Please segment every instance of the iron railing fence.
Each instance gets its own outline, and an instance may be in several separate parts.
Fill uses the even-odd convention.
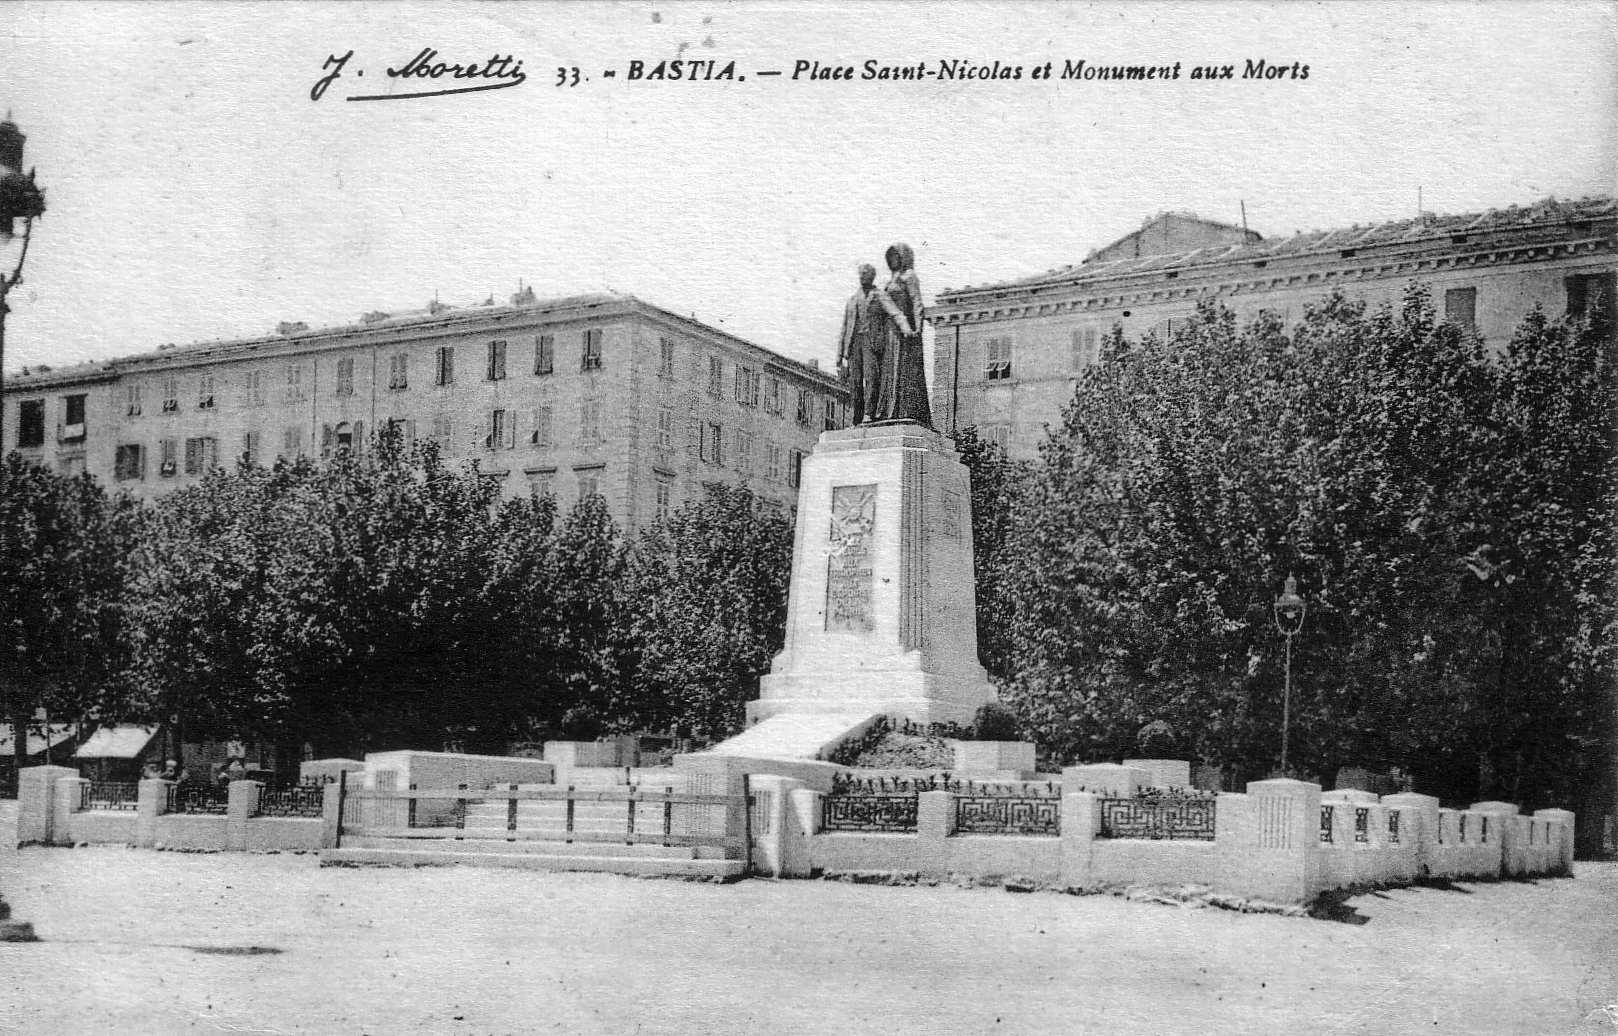
[[[1115,839],[1187,840],[1212,841],[1215,836],[1217,800],[1210,796],[1147,796],[1101,798],[1098,803],[1100,818],[1100,837]]]
[[[229,786],[203,782],[183,781],[168,786],[166,812],[173,813],[205,815],[224,815],[228,812]]]
[[[834,793],[822,797],[822,830],[833,832],[898,833],[914,833],[917,827],[918,797],[915,792],[882,794]]]
[[[80,810],[101,810],[133,812],[138,810],[139,793],[137,783],[91,780],[83,783],[81,787]]]
[[[324,801],[326,782],[324,781],[274,786],[268,785],[260,790],[256,816],[318,819],[324,816]]]
[[[962,795],[955,798],[956,813],[955,824],[957,833],[1044,835],[1060,835],[1061,801],[1057,796]]]

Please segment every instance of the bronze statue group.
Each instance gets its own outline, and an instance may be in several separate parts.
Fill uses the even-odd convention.
[[[876,270],[868,264],[859,267],[859,290],[846,304],[837,366],[850,390],[853,424],[908,420],[932,428],[932,423],[925,375],[922,337],[923,303],[912,250],[907,244],[895,244],[886,249],[885,260],[891,276],[884,288],[875,287]]]

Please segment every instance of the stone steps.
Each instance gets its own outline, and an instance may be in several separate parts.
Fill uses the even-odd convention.
[[[471,850],[436,845],[429,848],[398,845],[395,839],[394,844],[384,847],[359,846],[322,850],[320,857],[321,866],[438,866],[459,865],[557,871],[603,872],[642,876],[662,876],[725,881],[734,881],[744,876],[745,864],[740,860],[618,854],[610,855],[588,855],[580,853],[530,851],[527,846],[514,850],[510,846],[495,847],[482,842],[482,848]],[[552,842],[549,847],[553,850],[560,848]]]
[[[702,753],[770,759],[815,759],[836,748],[843,740],[859,732],[876,718],[875,714],[864,711],[830,711],[809,713],[784,713],[771,716]]]
[[[424,836],[417,838],[389,836],[344,836],[342,849],[395,849],[419,851],[520,853],[560,856],[647,858],[681,860],[695,859],[700,855],[696,847],[649,844],[626,845],[621,842],[564,842],[518,830],[516,840],[469,834],[463,838],[449,838],[441,836]]]

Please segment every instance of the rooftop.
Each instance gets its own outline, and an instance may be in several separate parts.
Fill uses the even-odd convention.
[[[1216,266],[1227,263],[1341,254],[1344,250],[1395,245],[1417,245],[1427,242],[1450,241],[1470,235],[1549,228],[1618,217],[1618,202],[1609,196],[1573,200],[1544,199],[1533,204],[1459,215],[1424,214],[1409,219],[1327,230],[1314,230],[1247,243],[1109,261],[1091,261],[1057,268],[1036,276],[940,291],[938,298],[940,304],[972,294],[1073,284],[1170,269]]]
[[[313,328],[302,322],[282,322],[273,334],[247,338],[206,340],[183,345],[165,344],[155,349],[102,360],[64,366],[37,365],[7,376],[7,392],[47,384],[114,379],[133,368],[149,365],[170,366],[203,357],[253,351],[265,346],[304,343],[316,348],[335,344],[334,340],[373,334],[378,331],[437,330],[452,333],[462,326],[512,318],[597,309],[611,306],[644,311],[767,354],[782,366],[817,380],[831,380],[831,376],[812,364],[794,360],[728,332],[622,292],[611,291],[549,299],[538,299],[531,288],[522,288],[505,304],[496,304],[493,295],[480,304],[460,307],[433,302],[420,309],[368,312],[352,323]]]

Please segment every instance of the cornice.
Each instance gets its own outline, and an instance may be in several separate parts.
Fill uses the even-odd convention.
[[[1414,253],[1381,256],[1369,254],[1348,259],[1320,254],[1276,259],[1241,260],[1196,267],[1164,268],[1064,283],[942,294],[927,314],[936,327],[1122,308],[1133,306],[1283,290],[1421,276],[1448,270],[1519,265],[1618,252],[1618,238],[1606,233],[1561,241],[1527,242],[1480,247],[1463,251]]]

